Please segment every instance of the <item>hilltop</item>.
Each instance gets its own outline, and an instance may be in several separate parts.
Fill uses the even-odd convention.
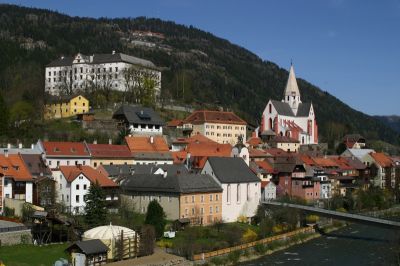
[[[216,108],[220,107],[233,110],[253,125],[257,125],[263,110],[269,98],[281,100],[288,72],[272,62],[263,60],[253,53],[228,41],[217,37],[212,34],[190,26],[179,25],[173,22],[142,17],[113,19],[102,18],[98,19],[73,17],[47,10],[22,7],[2,4],[0,8],[0,50],[2,55],[0,62],[0,89],[9,107],[21,100],[31,102],[37,110],[43,102],[44,74],[44,66],[62,55],[72,55],[80,52],[85,54],[102,53],[109,53],[113,50],[143,58],[152,61],[163,69],[162,88],[162,98],[166,101],[188,104],[198,108]],[[299,78],[298,82],[304,102],[312,102],[315,108],[320,129],[321,140],[331,143],[350,132],[357,132],[372,140],[380,139],[396,145],[400,144],[400,134],[378,119],[355,110],[327,92]]]

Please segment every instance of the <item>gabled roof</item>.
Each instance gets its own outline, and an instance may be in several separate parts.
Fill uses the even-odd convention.
[[[169,152],[169,148],[167,143],[164,137],[162,136],[149,136],[136,135],[129,137],[125,137],[125,140],[128,146],[128,147],[132,153],[149,152]]]
[[[186,173],[190,173],[185,166],[181,164],[180,165],[174,164],[154,165],[156,164],[139,165],[139,164],[131,165],[102,165],[96,170],[103,170],[109,175],[107,176],[129,175],[133,172],[136,174],[154,174],[157,170],[161,169],[169,174]]]
[[[43,147],[47,156],[74,157],[90,157],[90,155],[84,143],[82,142],[48,142],[44,141],[43,143]]]
[[[234,157],[235,158],[229,157],[209,157],[208,161],[217,179],[222,183],[241,183],[256,182],[260,182],[260,180],[251,170],[247,165],[242,158]]]
[[[125,145],[100,144],[87,144],[88,149],[91,156],[91,157],[96,158],[131,158],[132,156],[130,149]]]
[[[49,168],[45,163],[41,155],[37,154],[21,154],[21,158],[22,158],[28,170],[31,174],[33,176],[47,175],[48,176],[52,174],[51,170]]]
[[[33,179],[32,175],[31,174],[25,164],[20,154],[8,154],[7,156],[3,155],[0,155],[0,174],[13,179],[16,181],[32,181]]]
[[[220,192],[223,190],[216,181],[209,175],[188,173],[172,174],[167,174],[166,176],[162,175],[146,174],[136,174],[128,176],[121,184],[121,189],[129,191],[154,192],[177,193],[184,193],[207,192]]]
[[[351,154],[351,156],[354,156],[358,158],[358,159],[362,159],[365,155],[372,153],[376,152],[375,151],[371,149],[348,149],[342,153],[342,156],[344,156],[347,152]]]
[[[273,167],[270,163],[265,160],[261,161],[255,161],[254,163],[258,168],[263,170],[265,173],[269,173],[270,174],[275,173],[275,171]]]
[[[175,127],[182,126],[183,124],[183,120],[178,119],[174,119],[172,120],[168,122],[167,121],[167,126],[170,127]]]
[[[119,119],[123,118],[127,120],[130,124],[141,124],[154,125],[163,126],[165,123],[163,119],[151,108],[139,106],[127,105],[123,105],[116,110],[113,115],[113,119]]]
[[[91,183],[95,183],[98,182],[101,187],[116,187],[118,186],[115,182],[110,179],[109,179],[103,174],[89,166],[82,166],[78,165],[80,166],[60,166],[60,170],[68,182],[72,182],[75,179],[81,174],[82,174],[87,178],[89,179]]]
[[[92,240],[78,241],[69,246],[66,250],[66,251],[70,251],[75,249],[79,249],[83,253],[87,255],[102,254],[106,253],[108,252],[108,248],[101,240],[97,239],[90,239]]]
[[[371,156],[378,165],[382,167],[391,167],[393,166],[393,162],[390,157],[383,153],[370,153]]]
[[[271,100],[272,103],[276,110],[279,115],[287,116],[291,116],[293,117],[295,116],[289,104],[288,103],[275,100]]]
[[[68,57],[62,57],[55,60],[54,60],[47,65],[45,66],[48,67],[53,67],[64,66],[68,66],[72,65],[72,63],[74,59],[74,57],[70,56],[66,56]]]
[[[209,123],[214,123],[242,125],[247,125],[247,123],[242,119],[232,112],[215,111],[203,110],[198,110],[200,111],[195,111],[184,120],[184,123],[198,124]]]
[[[254,136],[252,136],[252,137],[248,139],[246,143],[250,145],[251,146],[257,146],[263,144],[262,140],[261,139],[261,138]]]
[[[310,113],[310,111],[312,104],[310,103],[299,103],[298,108],[298,110],[296,116],[299,117],[308,117]]]

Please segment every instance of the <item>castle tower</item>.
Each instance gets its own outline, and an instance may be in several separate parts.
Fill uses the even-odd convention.
[[[295,74],[293,64],[291,64],[289,75],[284,94],[284,97],[283,102],[284,102],[288,103],[296,116],[299,104],[300,102],[301,104],[301,99],[299,89],[297,83]]]

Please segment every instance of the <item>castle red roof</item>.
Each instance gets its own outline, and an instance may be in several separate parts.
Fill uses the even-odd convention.
[[[55,156],[75,156],[79,157],[81,156],[88,157],[90,156],[88,151],[84,143],[82,142],[43,142],[44,150],[45,148],[46,155]]]

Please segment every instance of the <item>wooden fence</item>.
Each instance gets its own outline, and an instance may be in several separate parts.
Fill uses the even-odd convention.
[[[194,261],[207,259],[210,258],[217,256],[225,255],[237,250],[242,250],[250,248],[260,244],[264,245],[278,240],[284,240],[292,237],[299,234],[304,233],[310,233],[315,232],[314,228],[312,227],[306,227],[304,228],[298,229],[290,232],[270,237],[255,241],[236,246],[231,247],[214,251],[205,253],[197,254],[193,255],[193,259]]]

